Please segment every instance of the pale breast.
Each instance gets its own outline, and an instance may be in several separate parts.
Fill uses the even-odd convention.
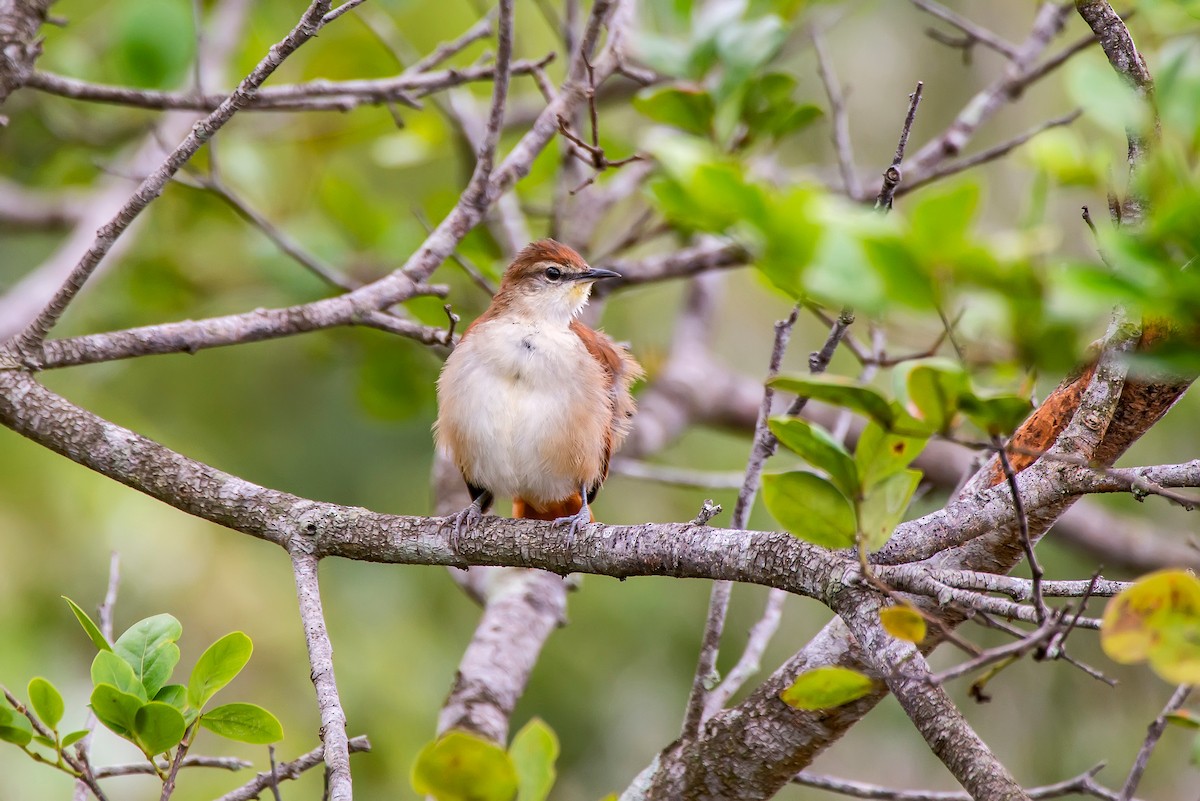
[[[606,431],[612,417],[612,404],[604,372],[571,330],[520,321],[490,320],[476,326],[448,358],[438,384],[439,404],[438,443],[451,454],[469,483],[489,489],[498,496],[521,497],[537,504],[558,502],[601,478]]]

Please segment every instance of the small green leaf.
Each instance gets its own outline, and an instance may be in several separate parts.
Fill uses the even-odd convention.
[[[170,684],[162,687],[156,694],[153,699],[170,705],[181,711],[186,707],[187,701],[187,689],[184,685],[176,684]]]
[[[42,735],[36,734],[33,737],[33,741],[52,750],[56,748],[56,743],[54,739]]]
[[[64,703],[61,695],[51,682],[41,677],[36,677],[29,682],[28,691],[32,708],[42,722],[52,730],[56,730],[64,712]]]
[[[233,740],[254,744],[270,744],[283,739],[283,731],[278,719],[265,709],[249,703],[232,703],[217,707],[204,713],[200,718],[200,725],[219,735]]]
[[[137,697],[142,702],[146,702],[149,698],[143,685],[138,679],[129,663],[112,651],[101,651],[96,655],[91,666],[91,678],[94,685],[109,684],[123,692]]]
[[[202,654],[192,672],[188,684],[188,702],[197,709],[202,709],[212,696],[238,675],[251,657],[253,646],[250,638],[242,632],[236,631],[226,635],[215,642]]]
[[[635,109],[650,119],[668,124],[685,131],[702,136],[710,136],[712,132],[712,122],[715,109],[711,95],[701,87],[693,84],[677,84],[669,86],[649,87],[637,93],[632,102]]]
[[[1196,729],[1200,729],[1200,716],[1191,710],[1183,709],[1169,714],[1166,718],[1167,722],[1186,728]]]
[[[921,643],[925,639],[927,627],[924,618],[913,608],[903,605],[896,605],[879,610],[882,627],[893,637],[917,644]]]
[[[439,801],[511,801],[518,790],[518,780],[513,761],[503,749],[493,743],[463,731],[451,731],[429,743],[419,753],[411,771],[411,784],[418,794],[431,795]]]
[[[829,481],[812,473],[801,471],[763,476],[763,498],[768,510],[786,529],[799,538],[829,548],[844,548],[854,545],[856,530],[856,515],[850,501]]]
[[[161,754],[180,744],[186,729],[186,725],[182,714],[172,706],[158,701],[151,701],[138,709],[135,715],[133,731],[137,743],[147,755]]]
[[[855,461],[864,490],[908,466],[921,452],[928,442],[928,438],[910,437],[887,432],[876,422],[870,421],[863,429],[855,449]]]
[[[91,695],[91,706],[98,720],[119,736],[131,738],[137,711],[143,706],[144,702],[136,696],[123,692],[113,685],[105,683],[95,686]]]
[[[62,738],[61,745],[64,749],[80,741],[91,732],[87,729],[83,729],[70,732]]]
[[[556,777],[555,762],[559,754],[559,742],[553,730],[541,719],[533,718],[514,737],[508,752],[518,780],[517,801],[546,801]]]
[[[913,361],[896,373],[897,378],[903,381],[902,394],[907,400],[908,411],[937,432],[945,432],[950,427],[959,408],[961,398],[969,392],[965,371],[958,365],[945,359],[933,358]]]
[[[842,667],[831,666],[818,668],[802,673],[790,687],[781,693],[781,699],[790,706],[803,710],[818,710],[834,708],[854,701],[870,693],[874,688],[874,682],[864,674]]]
[[[821,375],[817,376],[780,376],[768,382],[777,388],[819,401],[846,408],[861,413],[890,431],[894,422],[895,414],[886,398],[877,391],[842,376]]]
[[[161,614],[146,618],[136,623],[123,633],[113,645],[113,650],[131,665],[139,681],[144,685],[146,695],[151,698],[166,683],[179,659],[179,651],[175,643],[182,635],[182,627],[178,620],[169,614]]]
[[[835,486],[850,499],[859,493],[859,480],[856,466],[849,452],[821,426],[799,418],[775,417],[769,421],[770,429],[782,444],[805,459],[812,466],[826,472]]]
[[[105,651],[111,651],[112,647],[102,633],[99,628],[91,619],[84,610],[77,605],[73,600],[65,596],[61,596],[68,604],[80,624],[98,650]]]
[[[24,715],[10,708],[0,706],[0,740],[22,746],[27,746],[33,738],[33,732],[31,723]]]
[[[923,475],[920,471],[907,469],[875,483],[867,492],[859,506],[859,523],[868,550],[876,550],[885,544],[900,521]]]

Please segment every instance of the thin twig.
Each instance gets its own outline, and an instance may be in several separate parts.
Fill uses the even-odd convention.
[[[764,390],[753,437],[753,442],[742,486],[735,504],[731,525],[737,529],[745,526],[756,495],[764,464],[774,451],[776,441],[768,426],[775,391],[769,382],[778,372],[800,310],[797,304],[787,319],[775,323],[775,337],[767,373],[768,382]],[[716,681],[716,663],[732,588],[731,582],[715,581],[712,588],[700,654],[688,701],[682,735],[685,740],[692,739],[697,735],[704,718],[708,694]]]
[[[902,181],[902,173],[900,169],[907,143],[915,118],[916,112],[922,96],[923,82],[918,81],[914,92],[909,95],[910,101],[908,109],[899,139],[893,162],[883,174],[883,184],[880,192],[876,199],[875,208],[879,209],[888,210],[892,208],[894,195],[897,187]]]
[[[1192,685],[1180,685],[1174,692],[1156,719],[1150,724],[1145,738],[1119,795],[1120,801],[1131,801],[1152,753],[1167,725],[1169,715],[1181,708],[1192,689]]]
[[[792,778],[792,783],[825,790],[850,797],[888,801],[972,801],[971,794],[960,791],[944,791],[903,790],[803,772]],[[1111,801],[1117,801],[1117,794],[1097,784],[1093,779],[1106,764],[1102,762],[1074,778],[1057,783],[1029,789],[1025,791],[1029,797],[1037,801],[1081,794]]]
[[[23,352],[32,352],[38,347],[120,236],[140,213],[160,194],[171,177],[222,127],[240,110],[245,107],[259,86],[297,49],[314,36],[324,25],[322,18],[329,8],[329,0],[314,0],[291,32],[271,48],[268,53],[220,106],[195,125],[184,140],[158,168],[140,184],[137,190],[110,221],[99,230],[91,247],[79,261],[65,282],[38,315],[15,338],[17,349]]]
[[[904,195],[930,183],[1003,157],[1015,149],[1046,130],[1072,124],[1083,112],[1078,109],[1070,113],[1047,121],[1011,139],[973,155],[954,162],[940,165],[915,179],[896,189],[896,195]]]
[[[821,31],[814,27],[811,34],[811,38],[817,58],[817,70],[830,103],[831,129],[831,137],[846,195],[851,198],[857,198],[859,189],[849,129],[848,115],[842,90],[833,69],[832,62],[826,49]]]
[[[316,692],[321,724],[321,736],[324,747],[324,760],[328,769],[332,798],[336,801],[349,801],[352,797],[352,782],[349,767],[349,752],[345,713],[341,703],[334,673],[333,651],[324,617],[317,572],[318,559],[310,554],[294,553],[292,559],[299,609],[304,629],[311,670],[311,678]]]
[[[157,766],[144,762],[126,763],[99,767],[94,770],[95,777],[100,778],[133,775],[153,775],[160,771],[170,770],[170,764],[164,761],[158,761]],[[181,761],[181,768],[206,768],[237,771],[252,767],[253,762],[233,757],[217,757],[197,755],[188,755]]]
[[[1019,55],[1018,48],[1000,37],[993,32],[930,0],[909,0],[916,6],[927,13],[938,18],[957,28],[965,34],[969,42],[968,47],[977,42],[994,50],[1010,60],[1015,60]]]
[[[1016,477],[1003,442],[998,435],[993,440],[998,458],[1011,492],[1016,517],[1019,527],[1020,541],[1030,567],[1032,586],[1032,601],[1037,612],[1039,625],[1044,625],[1047,615],[1047,608],[1043,597],[1041,583],[1045,575],[1037,559],[1029,530],[1028,520],[1016,481]]]
[[[294,760],[279,764],[275,772],[261,772],[250,782],[220,797],[217,801],[250,801],[258,798],[262,792],[284,780],[294,780],[308,770],[322,763],[324,746],[319,746]],[[358,736],[348,740],[348,749],[350,753],[366,752],[372,750],[367,736]]]

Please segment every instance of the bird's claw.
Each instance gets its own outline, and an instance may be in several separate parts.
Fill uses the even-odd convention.
[[[482,510],[478,504],[472,503],[449,518],[453,523],[453,528],[450,537],[450,547],[455,554],[459,554],[459,538],[482,519]]]
[[[586,505],[579,512],[573,515],[557,518],[554,520],[552,525],[556,527],[566,525],[567,529],[566,535],[564,539],[564,548],[568,553],[572,550],[577,532],[583,527],[592,523],[591,513]]]

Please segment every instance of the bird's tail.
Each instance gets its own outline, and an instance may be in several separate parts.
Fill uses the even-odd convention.
[[[536,505],[521,498],[513,498],[513,518],[519,518],[551,521],[560,518],[573,516],[582,509],[582,498],[578,492],[561,501],[548,504]],[[590,519],[595,522],[594,513]]]

